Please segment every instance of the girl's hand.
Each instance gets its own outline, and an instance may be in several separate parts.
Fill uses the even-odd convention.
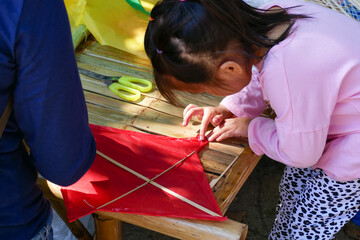
[[[236,137],[248,137],[248,127],[252,119],[250,118],[244,118],[238,117],[240,118],[236,118],[226,119],[223,123],[216,127],[208,137],[209,142],[210,141],[221,141],[227,138]]]
[[[205,135],[208,124],[211,122],[213,126],[217,126],[222,123],[225,119],[232,117],[233,115],[228,109],[221,105],[220,105],[216,107],[199,107],[195,105],[191,104],[184,109],[183,116],[183,126],[187,126],[187,125],[190,120],[194,115],[198,116],[198,118],[202,120],[200,128],[199,140],[203,140],[205,139]]]

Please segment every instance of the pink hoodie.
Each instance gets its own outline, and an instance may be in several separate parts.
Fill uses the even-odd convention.
[[[253,74],[252,80],[248,86],[238,93],[225,98],[221,103],[239,117],[253,117],[248,130],[249,145],[257,155],[265,154],[271,158],[287,165],[302,168],[310,167],[323,169],[326,174],[335,180],[344,181],[360,178],[360,23],[346,16],[315,4],[292,0],[281,0],[271,2],[260,8],[268,9],[275,5],[284,8],[300,5],[289,10],[292,13],[300,13],[313,17],[309,19],[300,19],[296,21],[291,35],[279,44],[271,48],[265,58],[256,66],[261,73]],[[269,101],[277,116],[275,120],[257,116],[266,108],[265,100]]]

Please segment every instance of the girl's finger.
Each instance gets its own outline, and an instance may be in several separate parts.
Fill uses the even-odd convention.
[[[217,115],[215,116],[214,116],[211,122],[215,127],[222,123],[224,119],[222,115]]]
[[[190,110],[196,108],[198,108],[198,106],[193,104],[190,104],[184,109],[183,114],[183,119],[184,119],[182,124],[183,126],[187,126],[188,123],[192,116],[191,115],[189,120],[187,116],[187,115]]]
[[[188,123],[192,117],[192,116],[197,115],[202,115],[203,113],[203,108],[191,108],[191,109],[187,111],[183,117],[183,124],[181,125],[186,126],[188,125]]]
[[[220,142],[221,141],[228,138],[233,137],[233,135],[231,131],[225,130],[216,138],[216,141]]]
[[[222,129],[218,126],[216,127],[215,127],[211,133],[210,137],[209,135],[208,137],[208,141],[215,141],[222,133]]]
[[[204,140],[205,138],[205,136],[206,130],[210,122],[212,117],[213,117],[213,115],[210,111],[206,111],[206,109],[203,113],[203,118],[201,122],[200,129],[200,133],[199,140]]]
[[[183,116],[185,116],[188,111],[193,108],[197,108],[199,106],[192,104],[190,104],[186,106],[183,112]]]

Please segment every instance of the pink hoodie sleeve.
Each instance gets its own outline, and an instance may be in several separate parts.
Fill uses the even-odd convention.
[[[320,61],[315,64],[310,61],[304,61],[304,59],[291,57],[301,55],[297,52],[305,48],[303,47],[288,49],[286,54],[269,54],[267,61],[271,63],[264,67],[261,73],[260,80],[264,83],[263,87],[266,97],[269,101],[277,116],[274,120],[261,117],[254,118],[251,122],[248,129],[248,136],[250,147],[256,154],[260,155],[265,154],[271,158],[290,166],[302,168],[313,166],[318,162],[323,153],[326,142],[331,116],[336,103],[339,86],[339,82],[327,83],[325,82],[331,78],[325,75],[335,74],[333,72],[325,73]],[[316,56],[312,55],[308,58],[313,58]]]
[[[226,97],[222,100],[220,104],[224,106],[233,113],[236,117],[244,117],[253,118],[259,116],[265,109],[267,105],[264,100],[263,95],[262,89],[259,80],[259,73],[255,68],[252,72],[252,78],[249,84],[239,92],[232,95]]]
[[[258,155],[266,154],[269,157],[290,166],[301,168],[310,167],[316,164],[320,158],[324,149],[327,132],[327,128],[321,129],[311,132],[296,132],[290,131],[280,123],[271,119],[259,117],[252,120],[249,126],[248,136],[250,148]]]

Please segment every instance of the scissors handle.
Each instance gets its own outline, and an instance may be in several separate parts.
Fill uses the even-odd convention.
[[[122,84],[118,83],[114,83],[109,86],[109,89],[118,96],[126,100],[131,101],[137,101],[141,96],[140,91],[126,86]],[[125,92],[129,93],[131,94],[126,94]]]
[[[124,76],[120,78],[119,78],[118,82],[130,88],[135,89],[141,92],[149,92],[152,88],[152,84],[150,81],[140,78],[128,76]],[[143,84],[145,86],[142,86]],[[141,83],[142,85],[140,85]]]

